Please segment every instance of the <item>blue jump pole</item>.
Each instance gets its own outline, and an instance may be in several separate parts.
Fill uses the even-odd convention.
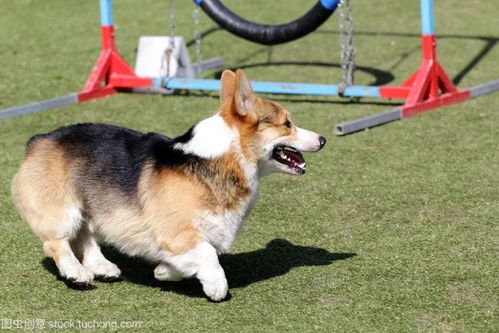
[[[253,90],[258,93],[281,94],[297,95],[338,96],[339,85],[303,83],[276,82],[258,81],[251,81]],[[201,79],[165,78],[167,79],[156,78],[154,81],[157,87],[161,86],[170,89],[200,90],[211,91],[220,91],[220,80]],[[348,86],[343,95],[350,97],[380,97],[378,87],[366,86]]]
[[[113,25],[113,18],[112,1],[110,0],[100,0],[100,18],[101,26],[109,26]]]
[[[434,11],[434,5],[433,0],[422,0],[420,1],[421,11],[421,20],[422,34],[425,35],[433,35],[435,34]]]

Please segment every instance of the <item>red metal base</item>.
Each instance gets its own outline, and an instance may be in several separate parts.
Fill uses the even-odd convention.
[[[422,35],[422,50],[423,62],[419,69],[414,72],[401,86],[390,86],[380,87],[380,96],[384,98],[401,98],[406,100],[402,108],[402,116],[407,117],[435,108],[456,103],[461,102],[470,98],[470,94],[469,90],[458,90],[449,78],[438,61],[436,55],[436,42],[435,35]]]
[[[120,89],[130,89],[140,87],[151,87],[153,83],[151,78],[142,78],[137,76],[122,57],[116,49],[114,38],[114,26],[101,26],[102,46],[102,50],[98,59],[82,91],[78,95],[78,101],[81,102],[110,95],[116,93]]]

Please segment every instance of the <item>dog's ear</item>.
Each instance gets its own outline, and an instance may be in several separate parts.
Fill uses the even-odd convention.
[[[235,93],[234,97],[235,101],[235,109],[238,114],[242,116],[246,116],[255,113],[255,105],[256,97],[251,86],[250,82],[247,77],[245,72],[241,69],[237,69],[235,76]]]
[[[222,105],[228,102],[228,101],[232,101],[234,97],[235,84],[235,80],[236,76],[235,73],[229,70],[224,70],[221,77],[220,90],[220,101]]]

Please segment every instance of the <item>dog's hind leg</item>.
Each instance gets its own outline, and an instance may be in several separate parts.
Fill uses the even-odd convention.
[[[93,279],[94,275],[81,264],[76,257],[69,242],[74,239],[80,230],[81,224],[81,212],[79,207],[74,204],[68,204],[54,197],[45,197],[35,194],[30,199],[28,194],[24,193],[22,200],[17,200],[16,204],[24,218],[42,241],[45,254],[54,260],[61,276],[72,282],[80,284],[89,284]]]
[[[26,219],[32,228],[42,241],[45,254],[54,260],[61,276],[70,281],[79,284],[89,284],[93,279],[93,274],[89,271],[79,262],[70,245],[70,241],[75,238],[79,230],[81,223],[81,216],[79,208],[75,207],[70,208],[58,207],[53,202],[51,207],[45,207],[45,210],[41,209],[35,210],[35,207],[26,208],[23,212]]]
[[[67,239],[60,240],[53,240],[45,241],[43,245],[45,252],[49,257],[53,258],[58,268],[60,276],[74,283],[81,284],[89,284],[93,279],[94,275],[81,264],[75,256]]]
[[[29,225],[42,242],[45,253],[55,261],[61,276],[76,283],[87,284],[91,282],[94,276],[78,260],[72,250],[70,243],[76,236],[81,228],[82,220],[82,206],[69,180],[69,166],[64,157],[64,152],[49,139],[41,139],[32,144],[31,149],[12,182],[12,196],[20,214]]]
[[[154,272],[154,276],[157,280],[162,281],[179,281],[183,279],[184,277],[180,272],[172,267],[172,266],[165,263],[161,263],[155,268]]]
[[[79,231],[81,226],[81,215],[79,207],[66,208],[66,207],[55,208],[53,202],[52,209],[40,210],[40,215],[44,214],[37,224],[36,214],[32,214],[28,220],[33,229],[43,241],[43,247],[46,254],[54,260],[58,268],[60,275],[70,281],[79,284],[89,284],[95,276],[81,264],[75,255],[70,244],[71,240],[75,238]]]
[[[118,266],[106,259],[103,254],[94,234],[91,229],[91,226],[86,222],[84,222],[75,240],[73,240],[72,245],[81,261],[84,267],[97,277],[108,280],[119,279],[121,272]]]

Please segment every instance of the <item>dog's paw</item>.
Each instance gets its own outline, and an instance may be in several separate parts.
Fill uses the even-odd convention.
[[[121,272],[118,266],[109,261],[105,259],[103,260],[85,261],[83,265],[88,270],[96,276],[96,277],[107,280],[112,280],[119,279],[121,275]]]
[[[162,281],[179,281],[183,279],[184,278],[178,271],[174,269],[170,266],[165,264],[160,264],[155,268],[154,272],[154,276],[157,280]]]
[[[59,271],[61,276],[71,282],[76,284],[87,285],[91,283],[94,278],[94,274],[81,265],[72,265],[70,266],[62,266]]]
[[[226,278],[224,278],[226,277],[215,280],[209,281],[204,281],[202,282],[203,288],[204,293],[213,301],[220,301],[227,297],[228,289],[228,284]]]

